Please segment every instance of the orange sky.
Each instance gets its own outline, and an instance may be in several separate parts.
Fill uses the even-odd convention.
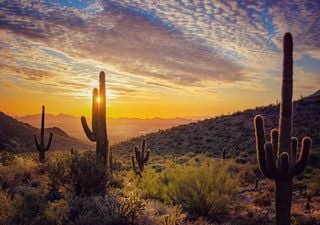
[[[298,3],[292,8],[280,1],[271,2],[267,5],[262,1],[255,4],[217,0],[215,4],[201,5],[168,1],[151,1],[151,5],[143,1],[136,1],[135,5],[129,1],[123,0],[114,5],[107,1],[60,1],[54,4],[46,1],[32,5],[25,1],[0,3],[0,110],[15,115],[35,114],[41,112],[41,105],[46,104],[46,112],[54,114],[91,115],[91,90],[98,85],[98,76],[101,69],[107,73],[108,105],[107,113],[109,117],[133,117],[142,118],[165,117],[205,117],[212,116],[276,102],[280,95],[282,55],[281,50],[283,33],[292,31],[294,41],[294,97],[311,94],[320,88],[320,51],[318,38],[320,34],[320,17],[307,15],[319,15],[320,5],[314,1],[313,6]]]

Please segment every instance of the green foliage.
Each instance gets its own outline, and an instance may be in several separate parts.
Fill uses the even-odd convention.
[[[237,194],[236,189],[239,184],[238,179],[230,171],[231,162],[227,163],[223,163],[208,161],[187,165],[178,165],[161,172],[157,173],[150,169],[146,171],[144,177],[138,181],[138,185],[142,190],[145,197],[158,199],[167,202],[182,206],[185,210],[191,214],[202,216],[207,216],[214,211],[224,210],[227,206],[227,202],[235,201]]]
[[[15,158],[14,154],[13,154],[9,152],[3,151],[1,152],[0,153],[0,164],[2,164],[4,166],[8,166],[13,162]]]
[[[14,210],[12,206],[12,201],[9,196],[5,192],[1,191],[0,191],[0,225],[10,224],[9,223],[9,221],[12,219]]]
[[[101,193],[99,192],[104,189],[103,185],[105,185],[104,181],[106,176],[103,168],[100,168],[100,165],[96,163],[96,157],[94,153],[90,151],[79,154],[81,153],[76,153],[56,159],[48,163],[47,168],[47,172],[49,180],[49,184],[54,188],[62,186],[67,190],[73,193],[74,196],[89,196]]]
[[[43,225],[47,224],[47,225],[51,224],[49,220],[45,216],[44,212],[46,208],[46,202],[43,193],[42,193],[35,189],[30,188],[21,193],[14,198],[13,203],[14,213],[13,217],[12,222],[13,225]]]
[[[125,225],[130,224],[134,225],[137,224],[137,217],[141,212],[144,208],[144,203],[135,192],[131,192],[128,196],[124,196],[120,193],[113,193],[115,194],[108,193],[105,198],[100,197],[91,197],[77,198],[72,201],[70,207],[70,220],[69,224],[80,225]]]

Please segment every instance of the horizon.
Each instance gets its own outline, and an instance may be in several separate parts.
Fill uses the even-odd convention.
[[[282,68],[282,35],[288,31],[292,32],[294,41],[294,98],[309,95],[317,91],[320,83],[320,47],[318,41],[320,30],[319,2],[299,2],[273,1],[253,3],[231,2],[220,0],[213,3],[153,1],[93,1],[67,1],[31,3],[14,1],[2,2],[0,11],[3,16],[0,20],[0,69],[1,99],[0,110],[15,115],[40,114],[42,105],[46,105],[46,112],[55,115],[62,113],[78,116],[91,114],[91,101],[92,89],[97,86],[99,72],[103,70],[107,76],[107,115],[111,118],[138,118],[142,119],[163,118],[207,118],[274,103],[279,97]]]

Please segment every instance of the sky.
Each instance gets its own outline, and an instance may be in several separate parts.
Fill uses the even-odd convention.
[[[109,1],[103,0],[35,1],[19,0],[0,1],[0,110],[15,115],[33,114],[41,112],[41,105],[45,103],[47,112],[53,114],[90,115],[92,89],[98,85],[99,72],[103,70],[107,76],[107,113],[109,117],[134,117],[143,118],[162,117],[166,118],[179,117],[206,117],[223,114],[276,102],[280,97],[282,66],[282,38],[285,32],[291,32],[294,39],[294,99],[311,94],[320,88],[320,1],[292,0],[284,1],[180,0],[119,0]]]

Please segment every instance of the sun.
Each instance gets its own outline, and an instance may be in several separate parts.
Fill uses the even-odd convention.
[[[98,104],[101,102],[101,98],[100,97],[96,97],[98,98],[96,99]]]

